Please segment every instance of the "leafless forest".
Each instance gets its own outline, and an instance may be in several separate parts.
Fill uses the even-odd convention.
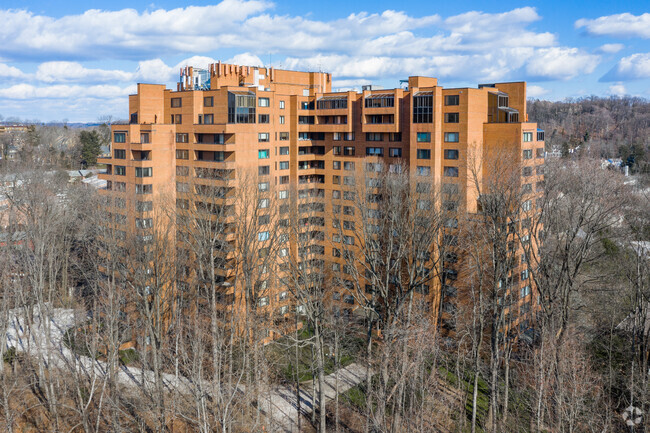
[[[70,180],[64,168],[80,168],[83,151],[39,127],[28,133],[15,159],[0,166],[3,198],[0,268],[0,429],[9,432],[271,432],[279,431],[332,432],[626,432],[624,409],[635,406],[636,432],[650,424],[650,190],[646,187],[650,106],[641,100],[596,98],[564,103],[531,102],[529,116],[546,129],[547,145],[585,149],[562,158],[546,159],[543,192],[535,203],[525,200],[511,154],[490,155],[471,175],[480,198],[480,213],[463,217],[450,202],[452,193],[431,182],[412,183],[407,169],[390,172],[378,164],[367,164],[371,177],[358,177],[347,207],[339,210],[354,227],[354,237],[346,231],[324,243],[345,259],[345,265],[334,269],[312,242],[321,224],[318,190],[299,197],[293,210],[276,203],[274,190],[260,191],[255,174],[237,172],[237,189],[189,185],[193,200],[169,200],[164,193],[155,198],[153,217],[136,236],[123,231],[94,188]],[[287,308],[278,312],[265,309],[271,283],[286,286]],[[600,157],[631,157],[632,177],[601,167]],[[509,283],[528,277],[536,293],[506,293]],[[331,302],[336,291],[361,307],[351,314]],[[242,292],[233,299],[224,293],[223,275],[233,276]],[[525,305],[533,309],[531,326],[514,326]],[[428,291],[442,288],[438,306],[421,301]],[[78,131],[57,130],[52,134],[79,144]],[[527,275],[514,275],[509,271],[523,260],[530,265]],[[444,263],[457,261],[460,275],[450,276]],[[280,267],[289,276],[280,281],[272,280]],[[232,198],[221,207],[211,199]],[[452,283],[455,278],[467,282],[457,289]],[[170,248],[171,237],[182,242]],[[457,235],[445,235],[451,225]]]

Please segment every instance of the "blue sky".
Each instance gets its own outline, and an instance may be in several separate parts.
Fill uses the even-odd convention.
[[[224,0],[217,4],[204,1],[181,4],[172,1],[138,2],[133,0],[52,2],[38,1],[0,2],[0,114],[6,118],[14,116],[23,119],[93,121],[104,115],[127,118],[128,94],[134,92],[136,82],[157,82],[175,88],[179,68],[186,64],[203,67],[216,60],[252,65],[270,65],[288,69],[329,71],[334,75],[333,88],[347,89],[370,83],[393,88],[410,75],[436,76],[444,87],[473,86],[477,83],[528,80],[530,97],[553,100],[590,95],[631,95],[650,98],[650,3],[646,0],[624,2],[555,0],[533,2],[437,1],[310,1]]]

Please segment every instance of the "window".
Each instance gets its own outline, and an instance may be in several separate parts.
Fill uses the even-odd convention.
[[[344,191],[343,195],[343,199],[346,200],[352,201],[355,200],[355,193],[352,191]]]
[[[269,190],[269,182],[262,182],[258,183],[258,191],[264,192]]]
[[[180,98],[171,98],[171,107],[173,108],[177,108],[182,106],[182,99]]]
[[[270,121],[270,116],[267,114],[259,114],[258,117],[258,123],[262,124],[265,123],[269,123]]]
[[[444,168],[444,176],[449,177],[458,177],[459,173],[459,171],[458,167],[454,167],[446,166]]]
[[[355,185],[355,178],[351,176],[344,176],[343,180],[343,184],[346,185],[351,186]]]
[[[299,132],[298,135],[298,139],[299,141],[310,140],[310,137],[308,132]]]
[[[352,221],[345,221],[344,219],[343,224],[343,228],[346,230],[355,230],[355,223]]]
[[[140,140],[141,144],[145,144],[150,143],[150,134],[147,132],[142,132],[140,135]]]
[[[431,151],[428,149],[417,149],[417,159],[431,159]]]
[[[521,298],[523,298],[531,294],[531,290],[530,286],[526,286],[522,288],[521,287],[520,294]]]
[[[381,133],[366,133],[366,141],[383,141],[383,134]]]
[[[259,199],[258,204],[258,208],[262,209],[270,207],[269,206],[269,199],[263,198],[265,199]]]
[[[267,241],[269,238],[269,231],[263,231],[258,233],[258,241]]]
[[[413,100],[413,123],[433,123],[433,93],[431,92],[422,93],[414,95]]]
[[[176,136],[176,142],[179,143],[188,143],[188,134],[186,133],[177,133]]]
[[[270,138],[270,134],[268,133],[259,133],[258,136],[258,141],[261,142],[269,142]]]
[[[288,248],[283,248],[278,251],[278,256],[280,257],[284,257],[288,256]]]
[[[176,150],[176,159],[187,160],[189,159],[189,150]]]
[[[135,177],[141,178],[142,177],[151,177],[152,175],[152,168],[150,167],[135,167]]]
[[[532,174],[532,167],[523,167],[522,170],[522,175],[525,177],[531,176]]]
[[[430,142],[431,140],[431,134],[427,132],[418,132],[417,135],[417,142]]]
[[[337,190],[333,190],[332,193],[332,198],[335,199],[340,199],[341,197],[341,191]]]
[[[126,207],[126,200],[122,198],[115,198],[115,207],[123,209]],[[137,209],[137,204],[140,203],[144,203],[142,202],[137,202],[136,205],[136,211]],[[150,202],[145,202],[148,203],[152,203]],[[152,209],[147,209],[150,210]]]
[[[259,166],[258,169],[258,175],[268,175],[270,172],[270,166]]]
[[[289,184],[289,176],[285,176],[287,175],[283,176],[280,176],[279,179],[279,184],[283,185],[288,184]]]
[[[334,132],[333,135],[333,140],[336,141],[341,141],[342,139],[342,133],[338,132]]]
[[[445,113],[445,123],[459,123],[459,113]]]
[[[347,245],[354,245],[354,238],[351,236],[343,236],[343,243]]]
[[[444,134],[444,141],[447,142],[459,142],[459,133],[457,132],[447,132],[445,133]]]
[[[528,279],[529,275],[529,271],[530,270],[526,269],[521,272],[521,280],[525,280]]]
[[[282,141],[288,141],[289,139],[289,132],[280,132],[279,135],[279,140]]]
[[[349,133],[344,133],[343,138],[344,141],[354,141],[355,139],[354,131]]]
[[[279,155],[289,155],[289,147],[280,147],[279,150]]]
[[[444,194],[451,195],[457,195],[459,192],[459,186],[456,184],[446,183],[444,184],[443,185],[442,191]]]
[[[261,149],[259,150],[258,151],[258,159],[268,159],[270,154],[269,151],[269,149]]]
[[[125,143],[126,141],[126,133],[122,132],[115,132],[114,135],[114,143]]]
[[[288,198],[288,191],[286,190],[281,190],[283,191],[278,191],[278,199],[283,200]]]
[[[523,151],[523,159],[527,160],[528,159],[532,159],[533,155],[533,151],[530,149],[526,149],[524,150]]]
[[[213,97],[204,97],[204,107],[213,107],[214,101]]]
[[[189,192],[189,184],[185,182],[176,182],[176,188],[177,192]]]
[[[269,98],[260,98],[259,97],[258,102],[259,107],[269,107]]]
[[[298,119],[298,123],[301,124],[314,124],[315,120],[315,117],[313,116],[299,116]]]
[[[383,148],[379,147],[366,147],[366,155],[369,156],[375,156],[379,157],[383,156]]]
[[[124,166],[114,166],[114,173],[115,175],[124,176],[126,175],[126,167]]]
[[[279,107],[280,109],[284,109],[285,107],[285,102],[286,101],[283,100],[279,101]]]
[[[135,193],[138,194],[151,194],[152,192],[153,188],[151,184],[147,185],[141,184],[136,184],[135,187]]]
[[[144,229],[145,228],[150,228],[153,226],[152,219],[150,218],[136,218],[135,221],[136,228]]]
[[[454,149],[445,149],[444,152],[444,159],[451,159],[455,160],[459,158],[459,151]]]
[[[536,158],[544,158],[545,156],[545,149],[543,148],[537,148],[536,151]]]
[[[402,156],[402,149],[400,148],[389,148],[389,156],[392,157],[397,158],[401,158]]]
[[[124,182],[115,182],[115,191],[119,191],[121,192],[126,191],[126,183]],[[136,193],[137,191],[137,186],[139,185],[136,185]]]
[[[339,161],[333,161],[333,169],[336,170],[340,170],[341,168],[341,162]]]
[[[279,124],[285,124],[285,116],[281,115],[280,117],[279,115]],[[267,121],[266,123],[268,123]]]
[[[355,154],[355,147],[351,146],[347,146],[343,147],[343,155],[346,156],[354,156]]]
[[[459,95],[446,95],[445,98],[444,103],[445,101],[445,106],[455,106],[459,105]]]
[[[522,203],[522,210],[525,211],[530,211],[532,208],[532,204],[531,200],[527,200]]]
[[[526,142],[532,142],[533,140],[533,133],[531,132],[524,132],[523,135],[523,141]]]
[[[418,176],[429,176],[431,173],[431,168],[427,166],[417,166],[417,171],[416,171]]]
[[[136,211],[141,212],[145,212],[150,211],[153,209],[153,205],[152,201],[136,201],[135,205]]]
[[[336,175],[334,175],[332,180],[333,184],[339,185],[341,181],[340,178],[340,176]]]
[[[402,137],[401,133],[390,133],[389,136],[389,141],[394,142],[400,142],[402,141]]]
[[[279,164],[279,170],[288,170],[289,168],[289,161],[280,161]]]
[[[119,159],[126,159],[126,150],[122,149],[115,149],[114,152],[114,158]]]

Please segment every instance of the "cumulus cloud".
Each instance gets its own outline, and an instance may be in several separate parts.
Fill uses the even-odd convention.
[[[580,19],[575,22],[575,27],[579,29],[584,28],[587,34],[595,36],[635,37],[650,39],[650,13],[646,13],[637,16],[629,13],[623,13],[606,16],[603,16],[596,19]]]
[[[637,53],[620,59],[617,64],[600,79],[600,81],[624,81],[650,78],[650,53]]]
[[[611,43],[609,44],[605,44],[599,47],[598,51],[599,51],[606,54],[614,54],[620,51],[624,48],[624,45],[619,43]]]
[[[622,83],[616,83],[618,84],[611,85],[609,88],[609,94],[616,96],[623,96],[627,94],[627,91],[625,87]]]
[[[76,62],[61,61],[45,62],[39,66],[35,75],[36,79],[48,83],[84,82],[89,83],[93,83],[119,81],[127,81],[132,78],[132,74],[118,70],[89,69]]]
[[[51,99],[74,98],[82,96],[85,98],[95,98],[104,99],[125,96],[136,92],[136,86],[121,87],[113,85],[98,85],[90,86],[68,85],[58,85],[38,87],[31,84],[21,83],[0,90],[0,98],[24,100],[35,99]]]
[[[527,96],[530,97],[534,98],[538,98],[545,95],[549,93],[549,90],[537,85],[528,85],[527,88]]]
[[[573,78],[581,74],[588,74],[592,72],[600,62],[600,56],[587,53],[576,48],[558,47],[539,49],[535,56],[527,63],[526,70],[529,75],[542,78],[566,80]]]
[[[7,65],[3,63],[0,63],[0,77],[7,78],[23,78],[27,75],[24,73],[19,69],[15,67]]]

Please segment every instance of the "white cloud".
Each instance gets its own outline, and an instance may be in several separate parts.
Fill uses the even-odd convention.
[[[566,80],[573,78],[581,74],[590,74],[600,62],[600,56],[586,53],[576,48],[556,47],[550,48],[540,49],[528,62],[526,66],[526,70],[529,75],[542,78]]]
[[[616,53],[620,51],[624,48],[624,45],[619,43],[611,43],[609,44],[605,44],[599,47],[598,51],[608,54],[612,54]]]
[[[527,88],[527,96],[530,97],[534,98],[538,98],[547,94],[550,92],[549,90],[540,86],[536,85],[528,85]]]
[[[622,83],[616,83],[618,84],[611,85],[609,88],[609,92],[611,95],[618,96],[623,96],[627,94],[627,91],[625,87]]]
[[[22,78],[26,77],[26,74],[24,73],[19,69],[15,67],[7,65],[3,63],[0,63],[0,77],[7,78]]]
[[[36,79],[48,83],[60,83],[79,82],[94,83],[118,81],[128,81],[132,79],[132,74],[122,71],[114,70],[89,69],[76,62],[61,61],[45,62],[39,66],[35,75]]]
[[[620,59],[618,63],[599,80],[601,81],[624,81],[650,78],[650,53],[637,53]]]
[[[112,98],[128,95],[137,92],[135,84],[127,87],[122,87],[111,85],[77,86],[79,85],[58,85],[39,87],[29,84],[23,83],[14,85],[8,88],[0,89],[0,98],[24,100],[33,99],[42,99],[89,98],[97,98],[101,99]]]
[[[600,17],[596,19],[580,19],[575,22],[575,28],[584,28],[587,33],[591,35],[598,36],[633,37],[645,38],[646,39],[650,38],[650,13],[645,13],[638,16],[628,13],[618,14]]]

